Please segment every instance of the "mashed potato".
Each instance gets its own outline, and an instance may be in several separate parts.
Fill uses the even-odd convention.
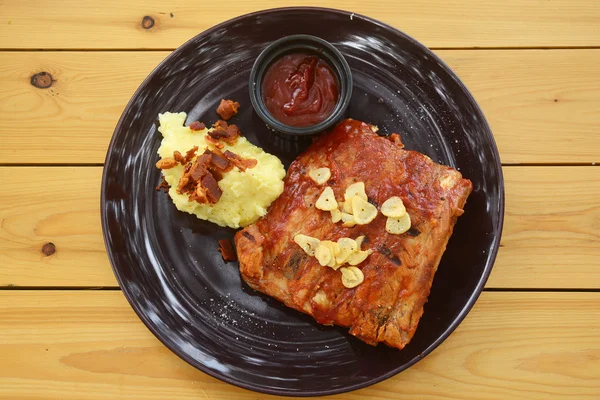
[[[178,194],[176,188],[185,168],[179,164],[174,168],[162,170],[163,175],[170,187],[169,194],[178,210],[187,212],[196,216],[201,219],[210,221],[219,225],[234,228],[244,227],[254,222],[267,213],[267,207],[283,192],[283,179],[286,173],[284,167],[279,159],[247,141],[246,137],[240,136],[232,147],[225,143],[222,151],[229,150],[237,154],[243,158],[254,159],[258,161],[257,165],[242,172],[237,167],[223,174],[223,178],[217,183],[223,192],[219,201],[215,204],[201,204],[195,201],[190,201],[187,194]],[[175,149],[184,154],[194,146],[199,146],[198,154],[202,153],[210,144],[204,139],[208,130],[194,131],[183,125],[186,119],[186,112],[158,114],[160,125],[158,130],[164,136],[158,151],[161,158],[172,157]]]

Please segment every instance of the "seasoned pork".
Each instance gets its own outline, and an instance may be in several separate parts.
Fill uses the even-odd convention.
[[[346,120],[321,137],[293,162],[287,174],[283,193],[271,206],[266,216],[236,234],[235,241],[242,277],[252,288],[278,299],[290,307],[313,316],[321,324],[349,327],[351,334],[370,344],[383,343],[401,349],[410,341],[415,332],[431,287],[434,276],[455,224],[472,189],[472,184],[454,169],[436,163],[422,153],[404,150],[399,136],[394,134],[387,138],[376,134],[370,125],[354,120]],[[386,233],[386,217],[380,212],[369,224],[344,227],[342,222],[333,223],[331,213],[315,208],[315,204],[326,185],[332,188],[337,201],[343,201],[346,188],[354,182],[364,182],[368,201],[380,210],[382,203],[394,195],[401,198],[411,221],[411,228],[403,234]],[[370,249],[374,251],[357,267],[364,273],[364,282],[349,290],[342,283],[339,270],[320,265],[316,258],[308,255],[293,239],[298,233],[323,240],[335,241],[342,237],[355,238],[364,235],[362,250]],[[332,174],[326,183],[318,184],[309,177],[309,171],[319,168],[328,168]]]

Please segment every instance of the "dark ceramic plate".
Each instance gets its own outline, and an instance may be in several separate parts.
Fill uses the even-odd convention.
[[[266,393],[305,396],[339,393],[373,384],[406,369],[437,347],[457,326],[472,307],[492,269],[501,234],[504,199],[500,161],[492,134],[479,107],[457,77],[428,49],[406,35],[382,23],[349,12],[309,8],[295,8],[264,11],[236,18],[203,32],[177,49],[148,76],[127,106],[117,126],[106,158],[102,190],[102,223],[107,250],[121,289],[141,319],[168,348],[198,369],[232,384]],[[232,238],[234,232],[177,211],[166,195],[155,191],[161,174],[154,166],[161,137],[156,124],[158,112],[187,111],[189,120],[216,121],[215,107],[223,96],[241,102],[241,112],[234,119],[249,140],[281,158],[286,166],[308,145],[304,142],[290,142],[273,136],[251,108],[247,85],[250,68],[259,52],[276,38],[299,33],[315,35],[332,42],[346,57],[354,73],[354,92],[347,116],[378,125],[382,132],[400,132],[407,148],[421,151],[437,161],[456,168],[473,181],[474,191],[468,201],[465,214],[459,220],[435,278],[423,318],[411,343],[402,352],[382,345],[373,348],[348,335],[343,328],[318,326],[312,319],[250,289],[240,278],[237,263],[224,264],[217,249],[219,239]]]

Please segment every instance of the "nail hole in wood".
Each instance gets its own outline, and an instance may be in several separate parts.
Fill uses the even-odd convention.
[[[56,249],[55,245],[53,243],[49,242],[42,246],[42,253],[47,256],[49,256],[55,253]]]
[[[558,99],[554,99],[554,102],[558,102]]]
[[[52,75],[47,72],[40,72],[33,75],[32,74],[31,81],[30,81],[33,86],[41,89],[45,89],[51,87],[54,81],[52,77]]]
[[[149,16],[144,16],[141,24],[144,29],[151,29],[155,24],[155,22],[153,18]]]

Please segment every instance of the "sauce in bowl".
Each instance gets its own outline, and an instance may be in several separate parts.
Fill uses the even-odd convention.
[[[332,113],[338,101],[339,95],[338,82],[335,74],[327,62],[314,55],[302,53],[285,54],[273,63],[267,70],[264,76],[262,87],[263,99],[266,107],[273,117],[284,124],[296,127],[303,127],[317,124],[328,118]]]

